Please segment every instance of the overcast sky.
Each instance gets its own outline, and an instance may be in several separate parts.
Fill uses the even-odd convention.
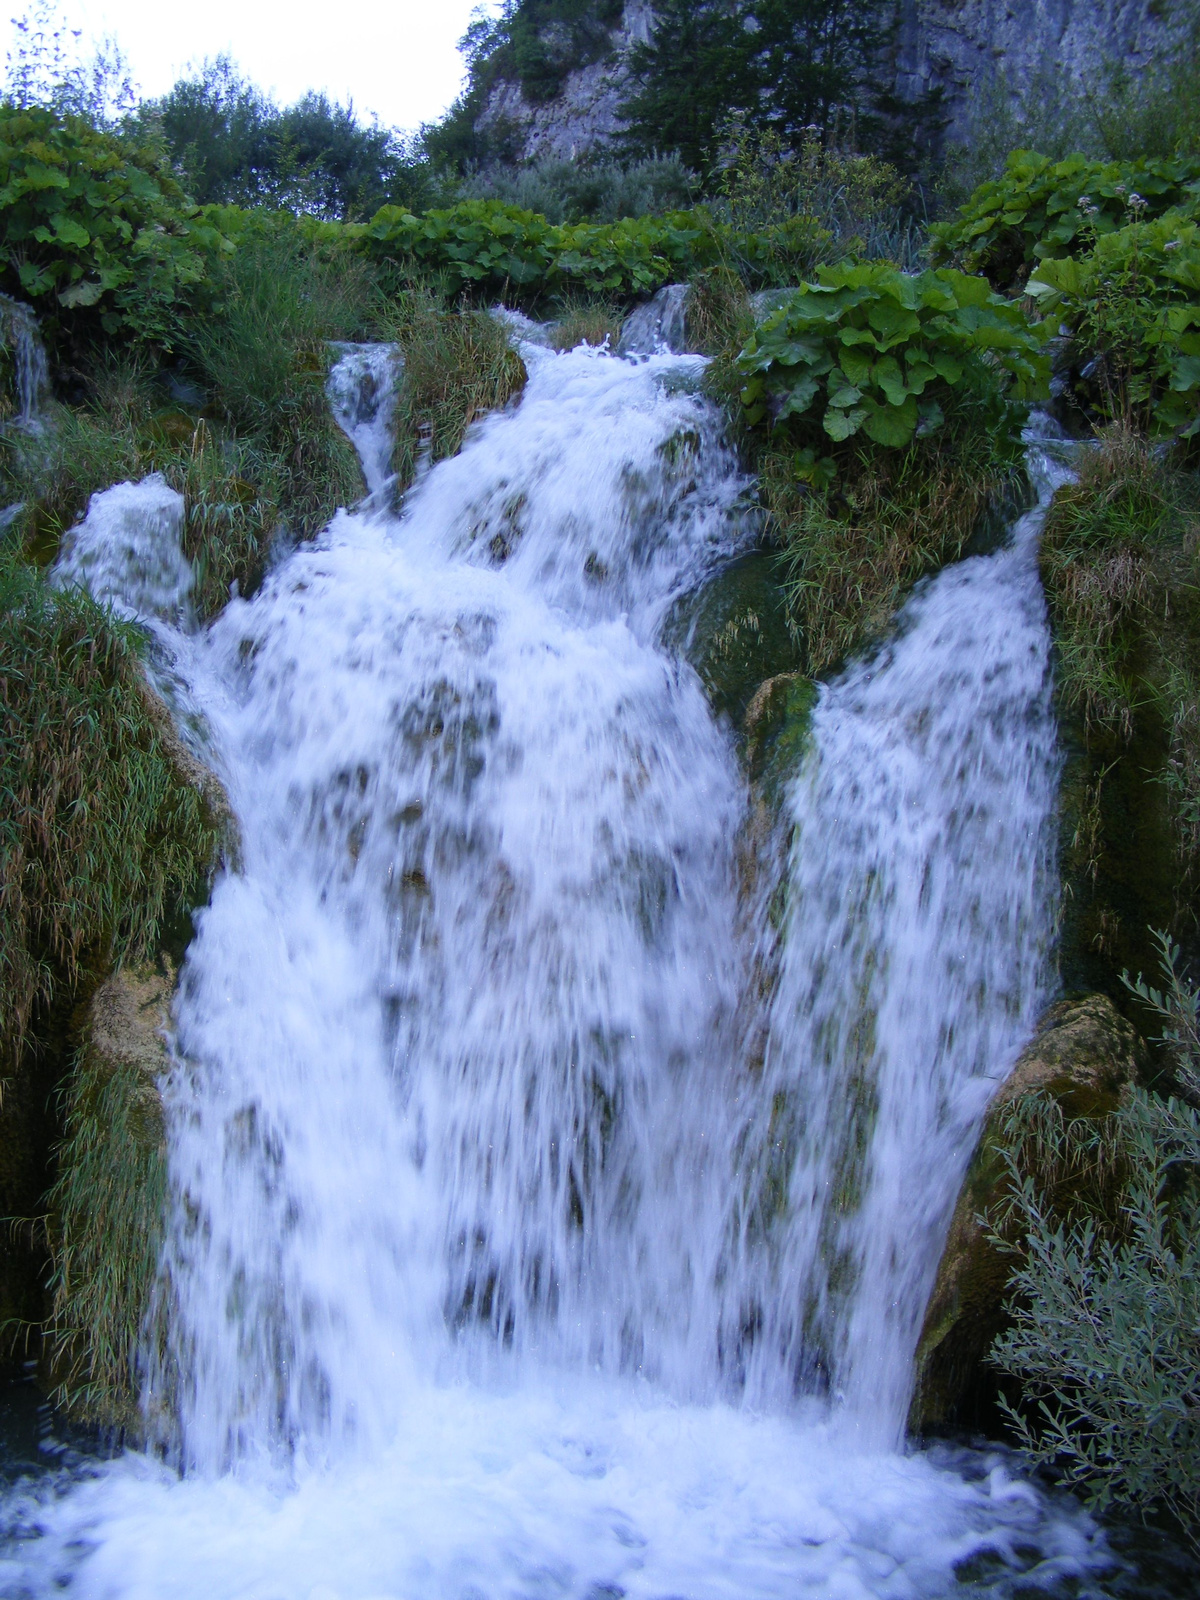
[[[471,17],[477,0],[370,0],[344,8],[322,0],[199,0],[199,4],[181,4],[174,0],[64,0],[58,11],[65,23],[83,29],[85,54],[89,39],[108,33],[115,35],[129,61],[135,81],[145,96],[161,95],[190,64],[228,50],[246,74],[286,103],[310,89],[324,89],[343,103],[350,99],[362,113],[376,113],[385,124],[411,129],[440,115],[460,91],[464,64],[455,47]],[[7,15],[22,15],[26,0],[10,0]],[[2,36],[6,52],[13,32],[7,25]]]

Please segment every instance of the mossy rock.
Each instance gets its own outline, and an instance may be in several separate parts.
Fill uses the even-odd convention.
[[[785,594],[776,577],[773,557],[765,551],[753,551],[730,563],[674,608],[665,630],[667,642],[676,645],[698,673],[715,712],[738,728],[763,681],[788,671],[797,665],[797,650],[789,626]]]
[[[798,770],[812,742],[812,715],[818,699],[818,685],[797,671],[777,675],[760,684],[748,706],[744,720],[746,762],[751,781],[772,808],[777,808],[783,786]]]
[[[1107,996],[1095,994],[1052,1006],[991,1105],[982,1134],[959,1195],[916,1354],[916,1386],[908,1423],[914,1432],[934,1431],[964,1421],[972,1407],[997,1390],[997,1378],[986,1365],[988,1349],[1007,1324],[1004,1303],[1013,1260],[992,1243],[982,1218],[1002,1202],[1008,1181],[1000,1146],[1001,1129],[1015,1102],[1031,1095],[1055,1100],[1068,1118],[1100,1119],[1117,1109],[1123,1089],[1144,1075],[1148,1063],[1144,1042]],[[1040,1173],[1028,1174],[1039,1183]]]

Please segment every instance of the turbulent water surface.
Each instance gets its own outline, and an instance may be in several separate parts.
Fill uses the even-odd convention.
[[[395,518],[372,496],[199,634],[190,628],[177,511],[159,480],[98,497],[64,557],[62,581],[87,581],[153,626],[172,691],[227,787],[242,828],[240,863],[218,880],[182,973],[168,1100],[173,1207],[143,1371],[161,1448],[13,1490],[3,1580],[12,1594],[277,1600],[749,1600],[772,1596],[910,1598],[1069,1580],[1086,1593],[1109,1559],[1083,1514],[1042,1498],[998,1456],[904,1453],[913,1350],[949,1212],[981,1118],[1047,995],[1053,876],[1047,831],[1056,773],[1034,511],[1001,550],[952,567],[911,598],[889,643],[820,693],[810,754],[785,796],[784,909],[755,836],[732,733],[714,718],[697,675],[661,642],[669,611],[756,538],[736,464],[698,387],[699,358],[526,349],[531,383],[519,405],[476,426],[459,457],[428,471]],[[350,350],[330,392],[378,490],[390,354]]]

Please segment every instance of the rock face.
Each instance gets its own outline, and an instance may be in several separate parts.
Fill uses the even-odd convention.
[[[1003,1299],[1012,1263],[992,1244],[978,1218],[1003,1197],[1005,1175],[997,1141],[1007,1113],[1017,1098],[1031,1094],[1055,1098],[1070,1116],[1101,1116],[1116,1108],[1122,1088],[1136,1079],[1145,1066],[1145,1046],[1130,1023],[1121,1016],[1107,997],[1097,994],[1051,1007],[992,1105],[957,1204],[916,1355],[917,1385],[908,1424],[917,1433],[964,1420],[964,1411],[982,1388],[994,1387],[983,1374],[987,1350],[1005,1325]]]
[[[901,0],[899,25],[891,61],[885,70],[901,103],[915,104],[931,93],[939,93],[946,143],[963,141],[982,87],[1001,74],[1011,93],[1022,95],[1040,82],[1069,84],[1091,78],[1106,61],[1121,60],[1134,70],[1169,43],[1178,10],[1158,0]],[[573,159],[610,148],[621,132],[618,108],[627,91],[626,55],[634,43],[648,38],[654,21],[651,0],[627,0],[620,26],[614,31],[612,56],[571,73],[557,98],[537,106],[525,100],[518,82],[497,82],[477,125],[481,131],[503,127],[516,132],[516,160]]]
[[[944,136],[950,144],[964,139],[978,90],[1000,72],[1013,92],[1027,91],[1042,79],[1088,80],[1108,61],[1120,60],[1134,70],[1167,44],[1172,24],[1170,9],[1158,0],[902,0],[895,66],[895,89],[898,99],[911,104],[932,91],[939,91],[947,123]]]
[[[627,91],[626,55],[635,44],[648,40],[653,24],[653,10],[648,0],[626,0],[621,22],[612,35],[612,55],[608,60],[595,62],[569,74],[558,97],[539,105],[526,101],[519,83],[498,81],[477,124],[481,133],[504,128],[517,132],[517,160],[524,161],[559,159],[572,160],[611,146],[622,131],[618,108]]]

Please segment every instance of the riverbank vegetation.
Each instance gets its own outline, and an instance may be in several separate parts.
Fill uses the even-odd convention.
[[[47,1328],[46,1372],[93,1417],[127,1417],[130,1354],[154,1261],[152,1220],[162,1183],[145,1075],[98,1068],[78,1009],[115,964],[155,956],[173,912],[203,897],[222,832],[147,701],[138,631],[45,576],[63,534],[110,483],[159,471],[182,496],[200,622],[259,583],[272,550],[311,536],[364,492],[356,459],[326,404],[332,341],[389,340],[404,361],[394,420],[396,491],[458,448],[475,418],[518,401],[527,373],[496,301],[555,324],[552,345],[611,342],[632,306],[668,283],[689,283],[688,339],[712,358],[705,381],[757,481],[766,553],[792,653],[772,700],[808,715],[815,680],[879,637],[912,584],[970,548],[984,548],[1024,491],[1019,434],[1031,404],[1051,401],[1065,432],[1090,445],[1048,512],[1042,558],[1068,763],[1064,788],[1062,962],[1066,985],[1105,989],[1158,1043],[1157,1073],[1100,1123],[1011,1124],[1011,1325],[994,1358],[1023,1391],[1012,1422],[1033,1455],[1111,1499],[1196,1516],[1193,1268],[1197,1147],[1193,962],[1200,835],[1200,142],[1182,110],[1169,149],[1006,148],[955,207],[947,171],[900,169],[876,102],[849,116],[844,88],[866,39],[778,88],[778,115],[754,120],[670,87],[704,58],[764,71],[788,19],[759,7],[765,39],[690,33],[695,5],[669,5],[656,43],[636,58],[632,146],[593,162],[499,163],[505,135],[466,116],[502,67],[544,101],[575,66],[601,60],[615,11],[540,0],[473,34],[473,82],[464,106],[421,143],[392,139],[315,96],[282,110],[220,62],[120,118],[30,81],[0,111],[0,289],[37,312],[52,371],[39,425],[21,414],[26,349],[10,316],[0,352],[0,491],[9,511],[0,563],[0,849],[0,994],[10,1142],[28,1136],[37,1102],[42,1151],[3,1202],[36,1236],[41,1312],[0,1284],[11,1336]],[[1180,942],[1163,995],[1121,985],[1121,972],[1154,972],[1153,925]],[[1070,1201],[1050,1203],[1033,1178],[1032,1145]],[[128,1174],[127,1193],[94,1199],[109,1166]],[[1165,1305],[1161,1345],[1147,1343],[1150,1305]],[[1106,1183],[1071,1186],[1090,1162]],[[90,1213],[112,1218],[104,1247]],[[1169,95],[1165,67],[1146,93]]]

